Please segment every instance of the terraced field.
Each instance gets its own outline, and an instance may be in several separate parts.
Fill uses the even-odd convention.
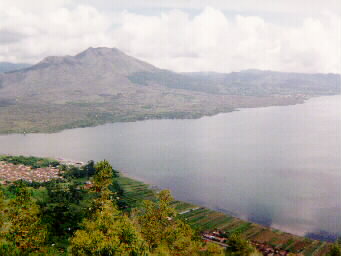
[[[155,192],[149,188],[149,186],[142,182],[131,179],[132,178],[125,177],[121,175],[118,179],[118,182],[124,190],[125,191],[124,200],[130,205],[137,206],[144,200],[155,200]]]
[[[277,230],[269,228],[233,217],[226,214],[188,203],[180,201],[174,201],[173,205],[179,214],[179,217],[185,221],[194,228],[200,232],[210,230],[218,229],[230,233],[238,232],[251,241],[256,244],[259,243],[266,244],[274,248],[281,249],[294,253],[299,253],[305,256],[321,256],[326,254],[330,247],[330,243],[319,241],[297,236]],[[147,185],[141,182],[125,177],[120,177],[118,181],[127,194],[127,199],[137,205],[143,200],[147,199],[151,200],[155,199],[155,192]]]

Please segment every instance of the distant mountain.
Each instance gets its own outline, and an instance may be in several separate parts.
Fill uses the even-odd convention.
[[[47,57],[37,64],[25,69],[15,71],[5,74],[0,78],[1,86],[5,94],[12,97],[21,97],[25,98],[27,95],[32,96],[32,92],[41,94],[50,90],[54,91],[53,99],[66,96],[59,93],[64,93],[68,94],[75,90],[80,90],[82,96],[95,93],[109,93],[113,88],[120,87],[129,83],[127,76],[135,72],[149,72],[155,70],[153,66],[126,55],[122,52],[116,49],[104,48],[90,48],[85,51],[75,56],[55,57]],[[40,98],[38,100],[45,100]]]
[[[116,74],[127,75],[134,72],[147,71],[152,71],[156,68],[149,64],[127,55],[115,48],[92,48],[92,47],[74,56],[57,56],[47,57],[37,64],[31,67],[24,70],[26,72],[36,70],[58,69],[62,68],[68,68],[72,71],[77,72],[84,71],[91,74],[96,73],[107,73],[107,72]]]
[[[235,108],[293,104],[302,102],[307,98],[320,95],[331,95],[340,93],[340,76],[333,74],[310,74],[284,73],[268,71],[250,70],[225,74],[209,72],[203,73],[178,73],[161,69],[133,57],[129,56],[117,49],[105,48],[90,48],[74,56],[48,57],[35,65],[22,69],[0,74],[0,132],[18,132],[55,131],[60,129],[95,125],[107,122],[138,120],[148,118],[193,118],[205,115],[210,115],[222,112],[231,111]]]
[[[4,62],[0,62],[0,73],[7,72],[9,72],[26,68],[30,66],[31,66],[31,64],[19,63],[15,64],[15,63]]]
[[[234,72],[226,74],[209,72],[187,73],[176,73],[164,70],[153,72],[136,72],[129,76],[130,80],[135,83],[143,85],[154,84],[161,84],[170,88],[183,89],[195,91],[200,91],[209,93],[233,95],[262,96],[278,94],[279,95],[307,94],[308,95],[323,95],[336,94],[340,93],[340,76],[335,74],[310,74],[290,73],[255,70],[247,70],[239,72]]]

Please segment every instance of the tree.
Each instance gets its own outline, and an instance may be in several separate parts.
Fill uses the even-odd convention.
[[[137,221],[140,227],[143,237],[146,241],[149,248],[152,252],[156,253],[161,250],[164,251],[168,251],[169,255],[197,255],[199,248],[199,243],[193,239],[194,233],[190,226],[181,221],[176,219],[176,210],[169,205],[173,200],[173,198],[168,190],[163,190],[158,195],[158,199],[156,202],[148,201],[144,201],[143,204],[142,209],[138,212]]]
[[[30,192],[27,187],[21,186],[18,190],[16,197],[9,202],[7,208],[7,217],[8,225],[3,233],[3,236],[7,242],[8,246],[16,247],[19,252],[20,250],[20,255],[25,255],[34,252],[38,252],[43,250],[43,246],[47,235],[46,227],[41,224],[40,214],[40,210],[37,204],[33,200]]]
[[[109,189],[109,185],[111,185],[114,174],[113,173],[113,169],[111,165],[110,165],[108,161],[104,160],[99,162],[95,165],[96,170],[95,174],[93,178],[94,186],[95,191],[99,193],[107,195],[107,193],[110,193]]]
[[[331,247],[331,249],[328,255],[331,256],[341,256],[341,248],[339,244],[340,243],[335,242]]]
[[[108,201],[103,203],[102,207],[90,218],[86,219],[83,223],[83,228],[77,231],[71,241],[71,245],[69,251],[71,255],[83,256],[84,255],[129,255],[143,255],[147,253],[144,243],[140,235],[136,230],[129,218],[125,216],[120,216],[118,211],[113,206],[111,202]]]
[[[2,230],[2,227],[5,221],[4,217],[5,215],[5,205],[3,193],[1,185],[0,186],[0,217],[1,215],[0,220],[0,230]],[[0,238],[1,240],[1,236]]]
[[[142,206],[138,214],[138,222],[141,228],[143,236],[147,240],[148,245],[151,249],[156,247],[161,244],[164,237],[164,232],[166,228],[170,226],[171,222],[170,220],[175,217],[176,213],[174,209],[168,205],[173,199],[171,196],[169,191],[165,190],[158,193],[158,201],[154,202],[148,200],[144,201]]]
[[[228,241],[228,246],[226,249],[226,255],[237,256],[248,256],[253,254],[256,250],[249,241],[248,241],[244,239],[238,234],[234,233],[235,234],[230,235]]]
[[[111,200],[111,191],[109,190],[109,186],[112,182],[113,174],[113,169],[107,161],[103,161],[96,164],[96,172],[93,181],[94,181],[93,192],[97,194],[97,198],[94,200],[89,218],[85,219],[82,224],[82,229],[75,232],[75,234],[71,240],[69,251],[71,255],[81,256],[90,255],[146,255],[147,253],[146,247],[141,236],[134,226],[131,220],[126,216],[122,216]]]
[[[224,254],[222,247],[216,244],[210,242],[210,243],[207,244],[207,247],[205,252],[204,255],[211,256],[223,256]]]
[[[63,182],[59,180],[54,180],[47,183],[46,187],[48,194],[48,198],[45,202],[41,203],[43,216],[42,215],[42,220],[48,225],[49,231],[49,240],[54,243],[62,242],[68,239],[72,235],[73,231],[79,228],[79,225],[85,215],[85,211],[80,203],[83,198],[85,194],[85,191],[78,188],[78,186],[72,182],[68,183]]]
[[[92,161],[88,161],[88,162],[84,167],[83,165],[83,170],[86,172],[88,177],[92,177],[95,174],[96,170],[94,161],[90,160]]]

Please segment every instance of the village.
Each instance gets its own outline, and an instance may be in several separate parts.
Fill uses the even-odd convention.
[[[33,168],[32,167],[19,164],[20,165],[15,165],[11,163],[0,161],[0,180],[1,184],[5,184],[8,182],[13,182],[19,180],[24,180],[30,182],[46,182],[53,179],[59,179],[61,178],[59,169],[57,167]]]

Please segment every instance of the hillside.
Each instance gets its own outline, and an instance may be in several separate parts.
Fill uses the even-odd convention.
[[[0,133],[25,132],[50,132],[69,128],[91,126],[109,122],[138,120],[150,118],[196,118],[201,116],[231,111],[236,108],[294,104],[300,103],[311,96],[340,94],[340,76],[332,74],[303,74],[250,70],[228,74],[210,73],[177,73],[159,68],[129,56],[117,49],[105,48],[90,48],[74,56],[48,57],[35,65],[27,68],[6,73],[0,73]]]

